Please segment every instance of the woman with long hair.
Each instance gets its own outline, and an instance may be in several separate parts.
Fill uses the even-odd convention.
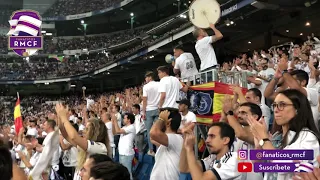
[[[94,154],[107,154],[110,158],[112,151],[109,142],[108,134],[107,129],[104,123],[96,118],[92,118],[87,122],[83,138],[78,133],[73,127],[69,121],[67,116],[68,108],[61,104],[57,104],[55,109],[58,117],[58,123],[61,133],[66,140],[71,144],[79,149],[77,161],[77,166],[76,171],[74,176],[74,180],[81,180],[80,173],[83,167],[83,165],[89,155]]]
[[[314,167],[318,167],[319,165],[316,159],[320,152],[319,144],[320,140],[320,135],[318,129],[316,128],[310,104],[306,96],[299,91],[294,89],[289,89],[279,93],[276,97],[272,105],[274,112],[274,119],[277,124],[273,126],[277,129],[270,140],[267,130],[267,127],[263,119],[257,121],[250,117],[248,121],[255,139],[255,145],[257,149],[271,150],[276,149],[282,149],[286,150],[291,149],[304,149],[313,150],[313,160],[306,161],[302,161],[299,163],[307,163],[310,165],[306,171],[312,172]],[[265,173],[265,179],[272,180],[285,180],[292,179],[294,173]],[[285,163],[296,163],[292,159],[291,161],[286,160]],[[283,161],[271,161],[274,162],[285,162]],[[281,126],[281,128],[277,128],[277,126]],[[299,167],[295,170],[299,170]]]

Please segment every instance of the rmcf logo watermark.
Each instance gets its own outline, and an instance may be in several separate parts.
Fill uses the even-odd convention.
[[[10,30],[7,35],[8,35],[8,49],[13,51],[20,56],[27,57],[32,55],[36,53],[40,49],[42,49],[43,45],[43,40],[41,34],[41,23],[42,25],[41,17],[37,11],[29,10],[21,10],[13,12],[13,13],[9,21],[10,25]]]

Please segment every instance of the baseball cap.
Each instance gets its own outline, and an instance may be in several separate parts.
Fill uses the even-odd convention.
[[[183,99],[179,101],[175,101],[179,104],[184,104],[188,106],[189,108],[191,106],[190,101],[187,99]]]

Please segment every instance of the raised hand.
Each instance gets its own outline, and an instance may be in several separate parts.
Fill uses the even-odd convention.
[[[194,147],[195,143],[195,136],[193,132],[191,133],[186,134],[185,138],[184,145],[187,151],[192,151]]]

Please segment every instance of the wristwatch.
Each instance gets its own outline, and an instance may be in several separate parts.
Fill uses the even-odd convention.
[[[263,139],[262,138],[259,142],[259,145],[262,147],[265,143],[267,141],[271,141],[267,138]]]
[[[234,114],[234,112],[230,110],[231,111],[229,111],[226,113],[224,114],[229,115],[233,116]]]
[[[284,73],[288,73],[288,70],[283,70],[282,73],[282,77]]]

